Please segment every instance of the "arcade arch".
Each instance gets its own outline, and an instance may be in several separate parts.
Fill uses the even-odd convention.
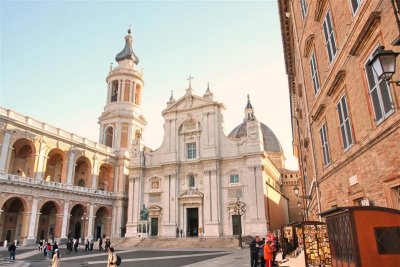
[[[110,207],[100,206],[97,210],[95,214],[94,232],[94,236],[95,240],[97,240],[104,235],[107,236],[111,234],[111,220],[112,212]]]
[[[83,156],[82,156],[77,159],[76,164],[74,176],[74,185],[77,185],[83,187],[90,187],[91,183],[91,166],[90,161],[87,157]]]
[[[112,191],[113,185],[113,169],[111,165],[106,163],[104,163],[100,166],[99,170],[98,183],[98,189],[106,191]]]
[[[64,158],[64,154],[62,150],[55,148],[49,152],[45,171],[45,180],[48,181],[60,182],[63,181],[63,177]]]
[[[12,197],[3,203],[1,209],[3,210],[0,217],[0,225],[2,225],[2,230],[0,233],[0,241],[5,241],[6,239],[8,243],[16,240],[21,245],[28,235],[27,230],[28,232],[29,219],[30,217],[28,212],[28,208],[25,200],[19,197]]]
[[[69,238],[74,238],[78,239],[82,237],[83,235],[83,231],[84,223],[82,222],[82,218],[85,212],[85,216],[87,213],[86,208],[81,204],[77,204],[72,207],[70,214],[69,229],[68,239]],[[87,223],[86,222],[85,227],[86,228],[87,227]]]
[[[40,210],[40,213],[38,226],[37,233],[36,237],[41,240],[43,240],[53,239],[53,241],[55,237],[58,237],[55,232],[60,232],[60,229],[55,229],[61,225],[57,225],[57,216],[56,216],[60,211],[58,204],[53,201],[46,201],[42,206]]]
[[[36,150],[34,144],[29,140],[25,138],[21,138],[14,141],[13,148],[10,160],[9,169],[9,173],[16,174],[23,176],[33,177]]]

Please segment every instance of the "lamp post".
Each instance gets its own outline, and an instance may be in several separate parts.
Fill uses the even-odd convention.
[[[304,195],[303,197],[303,195],[299,195],[299,191],[300,191],[297,185],[295,185],[293,189],[293,190],[295,194],[298,198],[302,198],[307,200],[311,200],[312,199],[311,196]],[[300,199],[297,203],[297,205],[300,209],[301,205]],[[306,208],[307,205],[305,205],[304,210],[304,215],[307,215]],[[304,221],[304,216],[302,216],[303,218]],[[305,218],[307,218],[306,216]]]
[[[393,83],[397,85],[398,86],[400,86],[400,81],[391,81],[391,79],[396,70],[396,58],[400,53],[392,51],[393,50],[384,50],[384,46],[379,46],[374,53],[372,58],[368,63],[367,65],[372,67],[378,78],[379,79],[383,79],[389,83]]]
[[[83,220],[83,225],[82,236],[83,236],[82,240],[82,244],[85,244],[85,232],[84,234],[85,230],[85,222],[90,218],[88,218],[86,213],[83,213],[82,217],[81,218],[82,222]]]
[[[242,203],[238,197],[237,200],[234,205],[234,215],[240,215],[240,222],[239,227],[240,225],[239,238],[239,247],[242,248],[242,225],[241,221],[242,217],[245,213],[246,212],[245,208],[245,204],[243,202]]]

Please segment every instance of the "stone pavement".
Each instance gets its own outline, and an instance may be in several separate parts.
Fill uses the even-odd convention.
[[[123,260],[122,266],[151,266],[156,267],[163,263],[163,266],[174,266],[197,267],[219,267],[232,266],[239,267],[250,266],[249,248],[239,249],[198,249],[190,248],[184,249],[180,248],[166,249],[137,248],[117,251],[117,254],[121,256]],[[4,258],[6,250],[0,249],[1,259],[0,266],[26,267],[33,266],[31,267],[50,265],[50,260],[45,260],[35,247],[20,249],[15,262],[10,262]],[[97,267],[98,266],[105,266],[107,254],[103,252],[91,254],[69,255],[61,258],[62,266],[70,267],[76,267],[78,262],[83,266]],[[289,260],[280,264],[280,267],[305,267],[304,255],[302,252],[297,258],[289,258]],[[281,253],[277,257],[278,262],[281,262]]]

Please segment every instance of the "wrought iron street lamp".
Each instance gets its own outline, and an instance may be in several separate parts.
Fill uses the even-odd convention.
[[[239,247],[242,248],[242,225],[241,221],[242,217],[245,213],[246,212],[245,205],[242,201],[241,203],[239,197],[234,205],[234,209],[233,211],[234,215],[240,215],[240,222],[239,227],[240,225],[239,234]]]
[[[373,58],[369,61],[368,66],[372,66],[373,69],[379,79],[383,79],[389,83],[394,83],[398,86],[400,86],[400,81],[390,81],[392,77],[396,70],[396,58],[400,53],[392,51],[393,50],[384,50],[384,46],[379,46],[376,50],[373,55]]]
[[[85,230],[85,222],[89,220],[89,218],[86,213],[83,213],[83,217],[82,215],[81,219],[83,222],[83,228],[82,233],[83,237],[82,240],[82,244],[85,244],[85,232],[84,234]]]

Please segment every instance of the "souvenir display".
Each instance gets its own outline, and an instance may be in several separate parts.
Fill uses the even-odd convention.
[[[304,240],[304,246],[306,265],[308,267],[314,267],[318,266],[323,267],[331,267],[331,256],[330,251],[328,234],[326,225],[314,224],[302,224],[303,230],[300,228],[297,229],[298,238]],[[301,234],[304,233],[304,236]]]

